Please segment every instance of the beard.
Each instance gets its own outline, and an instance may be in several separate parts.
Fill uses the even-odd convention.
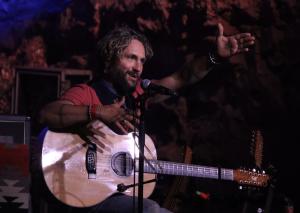
[[[125,72],[119,68],[115,67],[109,71],[109,78],[114,87],[119,95],[123,96],[128,95],[135,91],[136,86],[137,82],[133,83],[128,82],[127,76],[130,75],[131,71],[127,71]]]

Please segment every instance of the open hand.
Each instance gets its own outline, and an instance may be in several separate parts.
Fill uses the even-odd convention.
[[[124,97],[119,101],[115,102],[114,104],[101,106],[96,112],[97,112],[97,118],[98,118],[109,126],[113,128],[117,133],[126,134],[134,130],[134,118],[133,113],[131,113],[123,107],[125,102],[125,98]]]
[[[224,29],[222,24],[218,22],[217,48],[217,52],[220,57],[227,58],[239,53],[249,51],[249,47],[255,44],[255,37],[250,34],[252,33],[243,33],[237,34],[230,36],[224,36]]]

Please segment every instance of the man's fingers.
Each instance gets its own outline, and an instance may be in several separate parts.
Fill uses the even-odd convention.
[[[105,147],[105,144],[104,144],[96,138],[92,136],[87,136],[88,139],[93,143],[98,145],[103,149],[105,149],[106,145]]]
[[[245,52],[249,51],[249,47],[253,45],[255,42],[255,38],[253,35],[252,37],[250,33],[243,33],[236,35],[229,38],[230,39],[231,47],[231,54],[236,54],[245,51]]]
[[[135,128],[133,124],[127,120],[124,120],[123,123],[123,127],[127,130],[125,131],[130,132],[134,130]]]
[[[122,133],[129,134],[127,133],[131,132],[135,130],[135,125],[132,125],[134,124],[130,121],[126,119],[121,119],[123,120],[116,121],[115,124],[121,131]]]
[[[254,44],[255,42],[253,39],[249,38],[245,38],[241,43],[245,46],[249,46]]]
[[[246,48],[253,45],[255,43],[252,41],[248,41],[250,42],[245,42],[240,45],[240,48]]]
[[[127,131],[126,130],[121,123],[122,122],[124,121],[118,121],[116,122],[115,123],[116,127],[124,134],[127,134],[129,132]]]
[[[131,121],[136,117],[130,114],[125,114],[123,117],[123,119],[130,121]]]
[[[250,46],[252,46],[254,43],[254,41],[242,41],[244,42],[239,42],[238,45],[238,50],[244,51],[248,51]]]
[[[105,136],[105,133],[99,130],[94,128],[90,128],[90,131],[95,134],[101,136],[99,137],[105,138],[106,134]]]
[[[222,24],[220,23],[218,23],[218,36],[223,36],[224,32],[224,28]]]
[[[241,44],[245,43],[249,43],[250,45],[250,43],[254,44],[255,38],[253,37],[246,37],[238,39],[237,39],[239,43],[243,43]]]
[[[252,37],[250,33],[241,33],[239,34],[238,34],[234,36],[235,38],[235,39],[239,40],[237,39],[241,39],[249,37],[255,38],[253,36]]]

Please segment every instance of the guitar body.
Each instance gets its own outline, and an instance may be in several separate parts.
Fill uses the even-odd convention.
[[[133,159],[139,157],[138,142],[138,137],[133,133],[126,135],[119,135],[115,133],[99,121],[96,126],[102,134],[95,136],[99,141],[92,141],[97,145],[96,154],[96,172],[95,177],[90,178],[86,168],[86,162],[87,142],[78,135],[70,133],[58,133],[49,130],[45,135],[42,153],[42,165],[45,182],[52,193],[57,199],[68,205],[76,207],[85,207],[92,206],[101,202],[111,195],[118,192],[117,188],[118,184],[130,185],[138,181],[138,172],[133,170],[126,171],[124,174],[120,174],[119,167],[114,165],[118,160],[118,154],[125,153]],[[146,135],[145,142],[145,157],[151,159],[156,159],[156,149],[150,137]],[[144,197],[150,196],[155,186],[155,182],[144,184]],[[133,196],[134,190],[137,197],[138,189],[131,187],[122,193]],[[144,174],[144,181],[155,179],[155,174]]]
[[[104,124],[99,121],[91,123],[94,134],[90,136],[67,133],[61,133],[49,131],[45,135],[42,152],[42,168],[45,181],[52,194],[60,201],[70,206],[79,207],[87,207],[95,205],[101,202],[110,196],[118,192],[118,186],[122,185],[126,186],[133,185],[122,192],[131,196],[138,196],[138,188],[133,186],[138,179],[138,160],[139,156],[138,143],[138,138],[136,133],[131,133],[127,135],[119,135],[115,133]],[[146,135],[144,154],[146,160],[144,162],[144,183],[144,197],[149,197],[153,191],[155,186],[155,174],[161,174],[187,176],[220,180],[235,181],[240,184],[259,187],[265,187],[268,183],[270,177],[264,173],[259,173],[253,171],[238,169],[235,170],[231,169],[179,163],[163,161],[158,161],[155,147],[150,137]]]

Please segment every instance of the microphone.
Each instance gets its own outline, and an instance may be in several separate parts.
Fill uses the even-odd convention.
[[[167,88],[153,83],[148,79],[143,79],[141,82],[141,86],[143,90],[151,92],[152,94],[155,93],[159,93],[165,95],[174,96],[178,96],[176,92],[172,90]]]

